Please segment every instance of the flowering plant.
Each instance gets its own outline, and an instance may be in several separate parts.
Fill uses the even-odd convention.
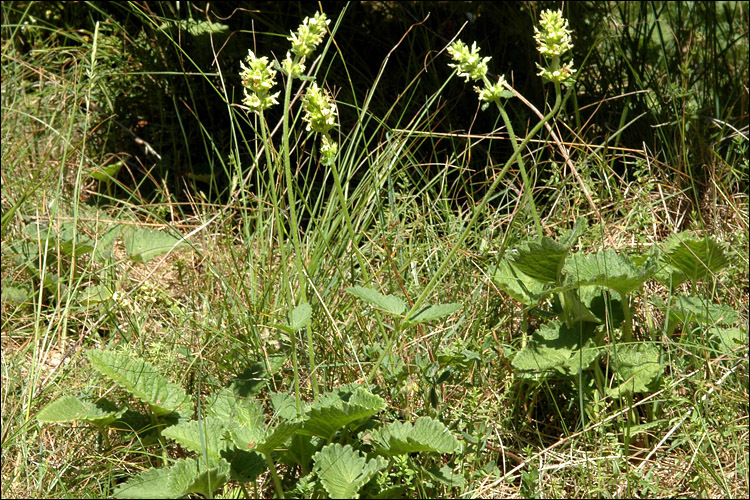
[[[546,63],[544,67],[537,63],[537,67],[540,71],[538,75],[551,82],[568,86],[573,83],[573,76],[576,71],[573,67],[573,60],[561,65],[561,57],[573,47],[567,19],[563,18],[561,11],[546,10],[541,13],[540,20],[541,30],[536,28],[534,38],[537,43],[539,53],[544,57]]]

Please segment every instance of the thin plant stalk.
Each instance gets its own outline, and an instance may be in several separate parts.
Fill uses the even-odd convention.
[[[294,184],[291,169],[289,151],[289,108],[291,100],[292,77],[288,77],[286,81],[284,92],[284,100],[282,128],[282,158],[284,165],[286,179],[291,230],[295,253],[295,261],[298,273],[298,281],[300,292],[300,303],[307,302],[306,289],[306,277],[302,260],[302,248],[299,237],[298,219],[296,212],[296,203],[294,193]],[[308,324],[306,328],[308,347],[308,352],[313,393],[313,397],[317,399],[318,390],[317,377],[315,371],[315,358],[311,328]],[[295,385],[299,384],[298,377],[295,375]],[[298,413],[301,409],[298,399],[297,404]]]
[[[455,255],[462,246],[469,233],[484,212],[486,206],[509,169],[526,146],[543,126],[557,114],[561,107],[562,101],[560,85],[555,85],[556,97],[554,106],[547,115],[533,127],[505,164],[475,209],[472,217],[460,235],[458,239],[427,285],[406,314],[404,319],[394,331],[389,338],[385,348],[371,370],[366,380],[369,384],[376,374],[387,353],[391,350],[394,342],[400,335],[401,330],[400,325],[408,324],[408,319],[422,306],[427,297],[435,287]]]

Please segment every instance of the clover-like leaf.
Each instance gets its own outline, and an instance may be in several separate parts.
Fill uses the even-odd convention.
[[[313,470],[331,498],[359,498],[359,490],[376,474],[387,466],[388,462],[383,458],[378,456],[368,461],[359,451],[355,451],[350,445],[343,446],[338,443],[332,443],[323,448],[313,456],[314,465]]]
[[[377,291],[372,289],[359,286],[353,286],[346,289],[347,292],[392,315],[401,316],[407,311],[407,305],[399,298],[392,295],[384,295]]]
[[[189,397],[182,388],[169,382],[150,364],[130,357],[123,353],[101,350],[88,350],[87,355],[93,367],[108,378],[123,387],[136,397],[150,405],[153,412],[158,416],[180,411],[189,401]]]
[[[372,432],[371,439],[375,447],[383,454],[387,456],[393,456],[417,452],[452,453],[461,446],[456,438],[443,423],[429,417],[419,417],[414,424],[407,422],[392,422],[379,429]]]
[[[179,498],[192,493],[197,493],[209,498],[229,480],[230,464],[224,460],[210,461],[207,467],[203,460],[187,459],[177,460],[171,467],[149,469],[121,484],[117,487],[113,495],[116,498]]]

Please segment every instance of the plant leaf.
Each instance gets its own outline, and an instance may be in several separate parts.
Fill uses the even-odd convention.
[[[306,326],[310,320],[312,312],[311,305],[307,301],[296,306],[291,313],[289,318],[288,325],[293,332],[297,332]]]
[[[1,293],[0,291],[2,303],[9,302],[15,305],[19,305],[25,303],[33,296],[30,288],[24,285],[17,286],[15,285],[3,285]]]
[[[198,493],[207,498],[211,498],[215,492],[225,484],[229,477],[229,464],[224,460],[210,462],[209,467],[205,467],[202,460],[188,459],[182,459],[175,462],[172,466],[163,468],[151,468],[130,479],[116,488],[113,497],[118,498],[179,498],[192,493]]]
[[[87,306],[108,301],[113,295],[112,291],[105,284],[98,284],[96,285],[92,285],[83,289],[80,293],[77,298],[80,304]]]
[[[123,160],[108,165],[95,167],[87,171],[87,175],[97,180],[107,182],[111,182],[118,173],[124,164]]]
[[[497,267],[490,270],[493,282],[501,289],[507,293],[516,300],[527,306],[537,305],[540,300],[539,296],[544,292],[544,284],[534,279],[519,271],[506,259],[502,259]]]
[[[418,452],[452,453],[461,447],[455,436],[440,422],[429,417],[419,417],[414,424],[407,422],[392,422],[379,429],[372,432],[371,439],[376,448],[383,454],[387,456],[392,456]]]
[[[93,367],[108,378],[126,389],[137,398],[149,404],[153,412],[158,415],[163,415],[180,411],[189,401],[189,397],[181,387],[168,382],[166,378],[162,377],[154,367],[148,363],[132,358],[125,354],[111,351],[99,350],[88,350],[87,355]]]
[[[125,245],[126,252],[131,259],[137,262],[147,262],[159,255],[169,251],[178,244],[181,244],[180,238],[169,232],[153,230],[148,228],[131,228],[123,229],[121,234]]]
[[[346,288],[346,291],[352,295],[367,302],[372,305],[385,311],[393,315],[402,316],[407,310],[406,304],[398,297],[391,295],[384,295],[375,290],[358,286]]]
[[[508,257],[515,267],[528,276],[544,284],[552,283],[559,284],[561,271],[569,250],[566,246],[559,244],[548,237],[544,237],[539,241],[530,241],[508,252]]]
[[[388,463],[384,458],[377,456],[369,461],[349,445],[343,446],[338,443],[332,443],[323,448],[313,456],[314,465],[313,470],[331,498],[359,498],[359,490],[381,470],[385,468]]]
[[[569,278],[576,286],[591,285],[598,285],[618,292],[621,296],[625,296],[637,289],[656,272],[656,263],[653,259],[645,262],[642,266],[636,267],[631,260],[612,249],[606,249],[592,254],[577,253],[570,256],[566,261],[564,269]]]
[[[582,370],[587,369],[598,356],[599,352],[595,338],[596,330],[593,324],[584,322],[574,323],[569,326],[555,320],[540,327],[532,336],[525,347],[517,353],[512,362],[512,366],[516,369],[523,372],[546,372],[554,370],[565,375],[576,375]]]
[[[59,422],[84,421],[101,428],[106,426],[122,416],[126,409],[107,408],[108,404],[102,401],[97,404],[81,400],[73,396],[65,396],[50,403],[37,414],[37,419],[41,422]]]
[[[714,345],[717,350],[725,354],[729,353],[741,346],[747,346],[748,342],[748,331],[735,327],[731,328],[716,327],[709,329],[711,343]]]
[[[638,343],[640,344],[620,344],[610,348],[611,362],[618,379],[622,382],[619,386],[610,389],[608,393],[615,398],[622,397],[627,394],[650,392],[651,386],[660,376],[663,372],[663,368],[660,362],[660,351],[658,347],[648,344]]]
[[[207,417],[200,421],[191,420],[168,427],[161,432],[163,436],[174,440],[187,449],[202,454],[205,445],[206,455],[209,459],[218,459],[222,456],[222,452],[229,448],[229,444],[224,438],[226,426],[222,419],[214,417]]]
[[[321,396],[321,402],[311,405],[306,415],[304,427],[305,432],[328,439],[337,431],[353,422],[367,418],[385,409],[386,405],[384,400],[379,396],[370,393],[363,388],[358,388],[352,394],[349,401],[344,401],[338,397],[325,399]]]
[[[408,323],[411,324],[416,324],[429,321],[433,321],[449,315],[463,308],[462,303],[446,303],[448,304],[429,305],[422,308],[409,318]]]
[[[265,455],[269,454],[277,449],[282,447],[288,439],[302,427],[303,423],[304,422],[299,421],[295,422],[281,422],[266,439],[259,443],[254,448],[255,450]],[[241,449],[249,449],[247,445]]]
[[[667,266],[666,273],[662,272],[656,276],[662,283],[669,284],[671,273],[672,286],[675,287],[684,281],[689,280],[694,283],[717,273],[729,264],[721,246],[712,238],[698,236],[691,232],[684,232],[670,236],[664,244],[664,252],[661,259]]]
[[[465,485],[465,478],[460,474],[454,472],[448,465],[439,468],[435,467],[425,470],[431,478],[438,482],[450,487],[461,488]]]
[[[672,305],[668,310],[668,320],[667,330],[672,333],[680,324],[687,325],[694,323],[709,327],[717,325],[731,326],[735,324],[739,321],[739,317],[735,311],[729,306],[715,304],[711,303],[700,297],[684,296],[673,297]]]

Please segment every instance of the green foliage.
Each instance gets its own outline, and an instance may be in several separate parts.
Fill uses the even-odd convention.
[[[664,251],[660,260],[663,265],[663,271],[656,276],[662,283],[676,287],[687,279],[693,283],[704,280],[718,273],[728,265],[728,261],[721,246],[710,237],[700,237],[689,232],[672,235],[664,244]]]
[[[105,401],[94,403],[83,401],[73,396],[66,396],[50,403],[37,414],[37,418],[40,422],[51,423],[57,423],[77,421],[77,420],[86,422],[98,427],[105,427],[114,422],[117,418],[121,417],[125,410],[112,409],[110,404]]]
[[[358,497],[360,489],[381,471],[387,470],[391,464],[387,457],[411,453],[452,453],[460,448],[458,440],[442,423],[427,417],[418,418],[415,424],[394,422],[384,425],[372,418],[387,408],[385,400],[360,386],[348,386],[322,395],[317,402],[305,406],[304,413],[278,412],[279,422],[271,429],[266,425],[260,403],[236,397],[234,384],[218,392],[204,412],[207,416],[198,420],[187,418],[188,397],[182,389],[168,382],[149,364],[117,352],[91,350],[86,353],[94,368],[147,404],[162,427],[160,436],[174,441],[199,457],[179,460],[169,467],[148,469],[118,486],[114,493],[116,498],[173,498],[195,493],[210,497],[228,481],[252,482],[269,467],[272,476],[278,479],[275,466],[277,460],[299,465],[306,474],[300,480],[310,488],[322,487],[333,498]],[[68,422],[78,420],[89,422],[104,430],[124,413],[108,403],[89,404],[70,395],[47,405],[36,417],[41,422]],[[441,470],[429,474],[456,480],[451,470]],[[370,442],[378,453],[368,459],[362,454],[368,447]],[[276,482],[277,494],[283,495],[281,482]],[[352,439],[361,428],[366,428],[357,439]],[[176,414],[178,419],[164,419]]]
[[[553,371],[570,376],[578,375],[582,371],[588,369],[599,356],[599,352],[596,329],[590,323],[581,321],[573,323],[570,327],[558,321],[550,321],[539,328],[530,338],[528,344],[517,353],[512,361],[512,365],[521,375],[542,374]]]
[[[148,228],[134,228],[130,227],[123,230],[122,235],[125,245],[126,252],[130,258],[137,262],[147,262],[156,257],[171,250],[180,243],[180,238],[168,232],[164,231],[153,230]]]
[[[402,318],[408,311],[407,305],[398,297],[391,295],[384,295],[375,290],[359,286],[349,287],[345,290],[352,295],[394,316]],[[438,320],[455,312],[463,308],[463,305],[458,303],[446,303],[448,304],[430,305],[422,307],[409,317],[404,326],[414,325],[420,323]]]
[[[395,316],[403,316],[407,309],[407,305],[398,297],[391,295],[384,295],[375,290],[359,286],[356,286],[345,289],[348,293],[386,312]]]
[[[93,367],[117,384],[129,391],[137,398],[146,403],[156,415],[166,415],[174,412],[179,413],[189,401],[188,396],[182,388],[170,382],[159,373],[157,369],[148,363],[132,358],[125,354],[111,351],[95,350],[89,350],[87,355]]]
[[[384,426],[379,430],[372,432],[372,440],[375,447],[383,454],[387,456],[392,456],[420,452],[450,453],[456,451],[460,446],[458,441],[448,429],[440,422],[428,417],[419,417],[414,424],[407,422],[392,422]]]
[[[118,486],[112,495],[116,498],[180,498],[192,493],[200,494],[207,498],[212,497],[214,492],[221,488],[229,478],[229,464],[222,459],[207,465],[200,460],[188,458],[176,461],[172,466],[164,468],[153,468],[141,473]]]
[[[600,353],[604,350],[605,327],[610,329],[609,368],[614,378],[612,388],[606,392],[615,397],[652,391],[663,372],[662,352],[655,345],[642,343],[632,344],[632,313],[630,309],[631,294],[637,293],[645,282],[660,273],[664,276],[671,274],[673,284],[688,278],[694,282],[719,271],[728,264],[720,245],[709,238],[698,238],[689,234],[676,234],[666,245],[663,253],[652,253],[631,258],[611,248],[592,253],[568,253],[569,246],[581,232],[579,223],[576,228],[566,239],[567,245],[559,244],[548,238],[527,242],[514,249],[491,271],[494,283],[528,308],[542,307],[550,295],[556,298],[555,307],[549,312],[562,318],[549,321],[538,328],[512,359],[512,365],[522,378],[540,379],[553,374],[576,378],[583,372],[593,367],[598,377]],[[668,310],[668,331],[673,331],[678,324],[698,323],[707,326],[737,324],[738,316],[730,307],[713,305],[698,297],[674,296]],[[616,343],[611,329],[620,325],[623,343]],[[622,321],[613,321],[616,315],[611,306],[619,302],[622,312]],[[603,391],[609,384],[600,379],[599,389]],[[604,307],[595,307],[598,301]],[[653,332],[647,332],[647,337],[653,336]]]
[[[337,443],[333,443],[323,448],[313,456],[314,466],[313,471],[331,498],[359,498],[359,490],[376,474],[381,470],[386,468],[388,464],[387,460],[379,456],[369,460],[349,445],[343,446]]]
[[[621,384],[608,390],[613,397],[618,398],[626,394],[641,393],[647,393],[653,390],[655,382],[662,376],[663,366],[660,349],[654,345],[644,344],[625,344],[614,346],[610,350],[611,362],[614,370]]]

